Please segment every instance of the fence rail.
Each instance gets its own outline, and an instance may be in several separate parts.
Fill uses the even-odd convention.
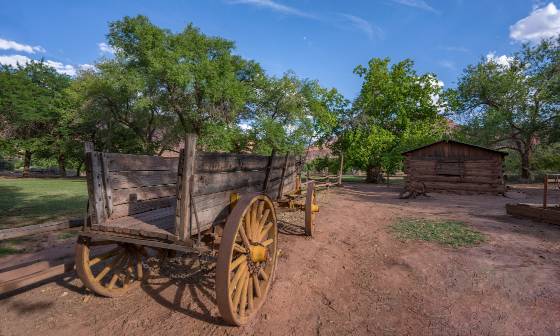
[[[84,221],[81,219],[70,219],[68,220],[60,221],[44,223],[43,224],[31,225],[26,226],[0,230],[0,241],[10,239],[22,237],[42,233],[44,233],[61,230],[82,226]]]
[[[42,251],[21,257],[18,256],[10,260],[4,262],[0,261],[0,295],[1,295],[57,277],[74,270],[74,266],[73,249],[59,253],[51,254]],[[71,219],[67,220],[59,221],[0,230],[0,241],[27,236],[44,233],[54,232],[72,228],[78,227],[83,225],[83,219]]]

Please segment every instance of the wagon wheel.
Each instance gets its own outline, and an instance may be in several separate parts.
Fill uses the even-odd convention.
[[[277,225],[274,205],[268,196],[260,194],[251,194],[242,196],[227,219],[220,245],[216,269],[216,297],[220,313],[226,322],[236,325],[245,324],[260,308],[265,300],[275,273],[277,254]]]
[[[83,237],[79,237],[76,247],[75,263],[77,274],[87,288],[102,296],[109,297],[117,297],[122,295],[131,289],[139,285],[144,275],[144,271],[142,263],[142,256],[146,254],[145,248],[131,244],[119,243],[112,241],[92,241],[88,238]],[[107,250],[103,253],[93,257],[91,253],[91,247],[102,246]]]
[[[305,234],[312,237],[315,229],[315,215],[319,210],[319,206],[317,201],[316,192],[314,186],[314,182],[312,181],[307,184],[306,200],[305,205]]]

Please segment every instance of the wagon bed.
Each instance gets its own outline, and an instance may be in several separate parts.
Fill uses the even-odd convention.
[[[153,156],[94,152],[86,154],[86,166],[88,170],[89,208],[87,230],[164,240],[169,242],[184,241],[180,238],[178,205],[181,195],[179,180],[182,175],[182,158],[169,158]],[[264,190],[267,183],[266,194],[275,199],[294,190],[296,185],[295,179],[301,163],[295,156],[270,157],[244,154],[218,153],[201,153],[196,154],[191,186],[191,211],[197,215],[190,216],[185,236],[193,236],[225,221],[230,211],[231,195]]]

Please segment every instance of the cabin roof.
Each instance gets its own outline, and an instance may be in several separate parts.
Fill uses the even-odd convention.
[[[401,155],[404,155],[408,153],[415,152],[415,151],[429,147],[443,143],[449,143],[461,145],[470,147],[490,152],[498,154],[505,156],[509,153],[491,149],[484,147],[461,142],[453,140],[441,140],[436,142],[419,147],[408,151],[402,152]]]

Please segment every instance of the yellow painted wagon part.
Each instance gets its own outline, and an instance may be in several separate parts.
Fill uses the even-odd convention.
[[[317,204],[312,204],[312,208],[311,206],[312,212],[319,212],[319,205]]]
[[[235,206],[240,198],[240,194],[235,192],[234,192],[230,194],[230,210],[232,210]]]
[[[263,262],[267,260],[268,254],[268,250],[266,247],[259,245],[253,245],[249,248],[250,254],[249,252],[251,261],[256,263],[259,262]]]

